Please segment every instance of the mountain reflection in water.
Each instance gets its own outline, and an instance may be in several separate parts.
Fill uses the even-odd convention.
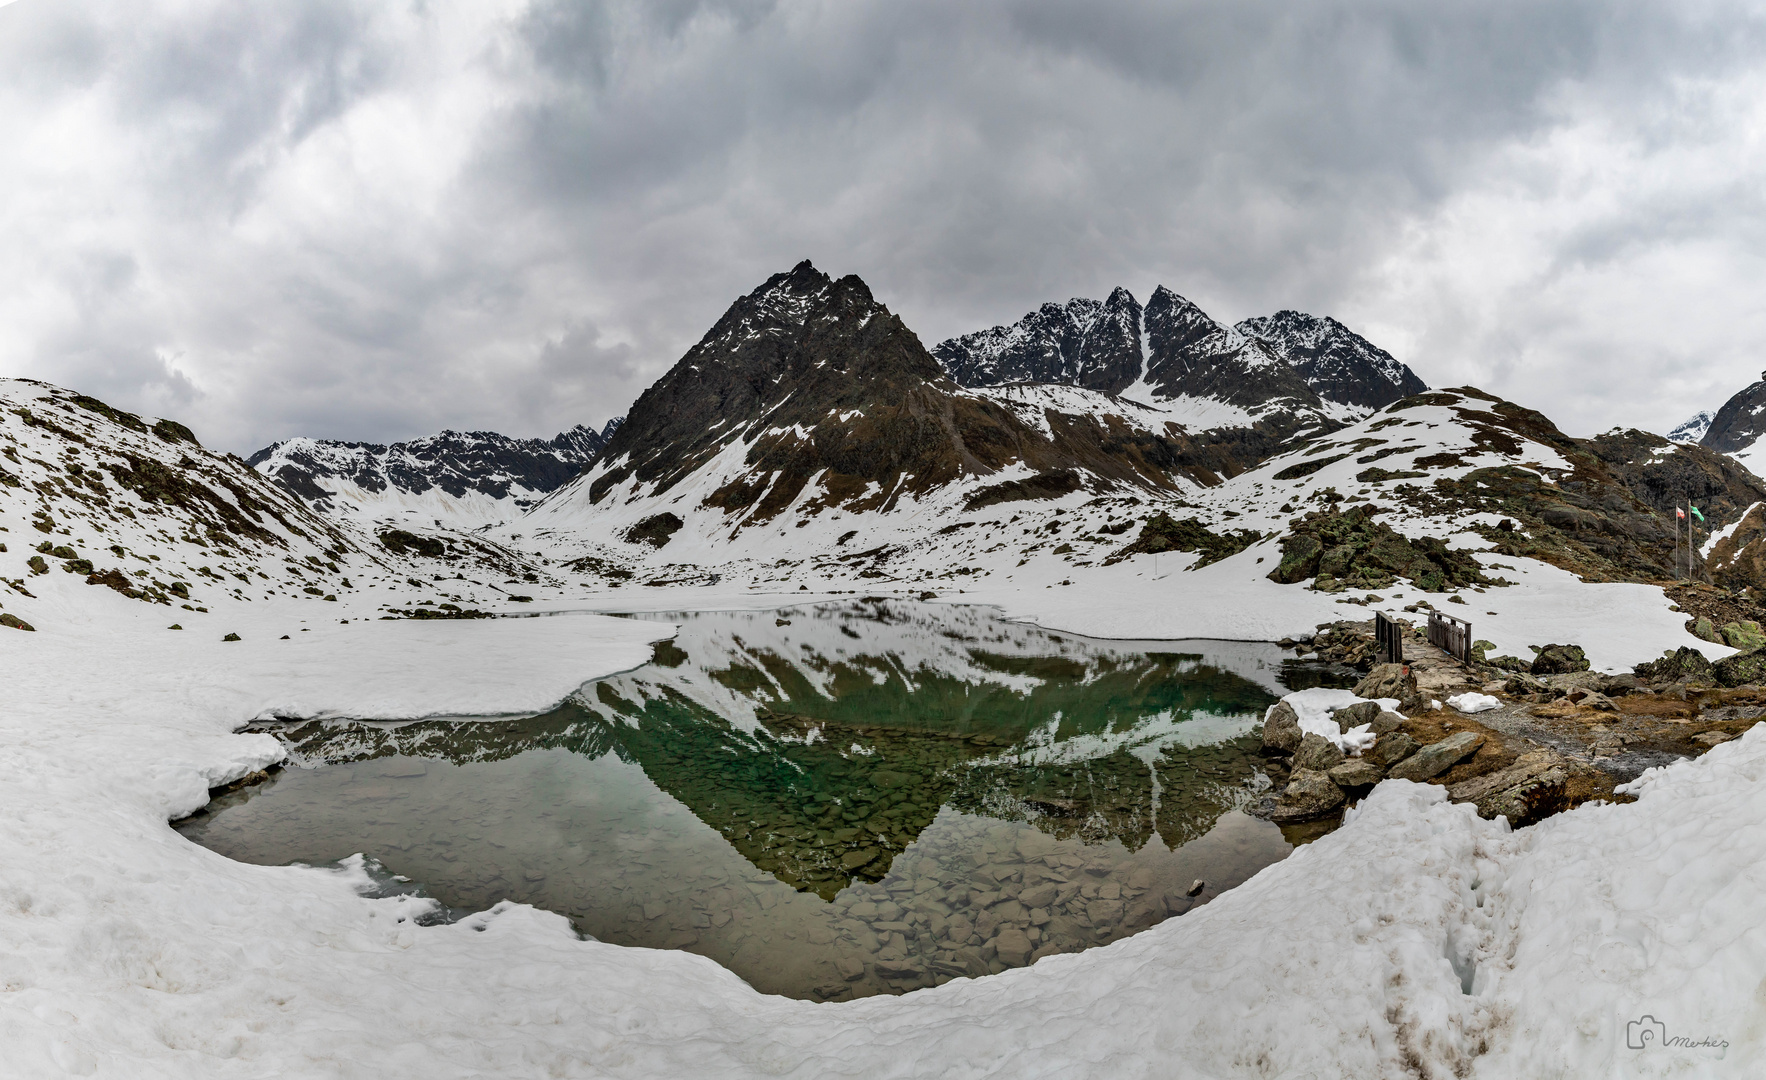
[[[1219,642],[1102,642],[1004,621],[989,609],[884,601],[857,601],[775,611],[655,615],[682,627],[646,667],[590,683],[555,711],[515,721],[436,720],[398,724],[323,721],[276,727],[295,765],[268,784],[224,797],[180,827],[195,840],[249,862],[332,861],[363,850],[453,907],[482,908],[507,897],[560,911],[601,940],[691,949],[717,959],[763,990],[825,999],[904,990],[1103,943],[1189,909],[1193,876],[1210,881],[1204,900],[1287,853],[1279,829],[1236,812],[1262,788],[1254,725],[1282,686],[1280,653],[1271,645]]]

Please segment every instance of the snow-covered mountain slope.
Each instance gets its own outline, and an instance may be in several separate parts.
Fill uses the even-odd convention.
[[[580,473],[621,423],[617,418],[599,432],[580,425],[549,440],[512,438],[492,432],[451,431],[390,445],[297,438],[276,443],[253,454],[247,463],[325,515],[399,524],[434,525],[467,529],[514,519],[544,496]]]
[[[1408,367],[1335,320],[1288,310],[1226,326],[1161,284],[1143,308],[1126,289],[1117,288],[1104,302],[1077,298],[1061,304],[1048,303],[1009,326],[998,326],[941,342],[932,352],[952,377],[967,387],[984,387],[1016,382],[1051,382],[1115,393],[1163,408],[1184,426],[1260,428],[1257,436],[1235,439],[1243,464],[1253,463],[1293,436],[1346,422],[1427,388]]]
[[[1070,299],[1065,305],[1048,302],[1010,326],[995,327],[941,342],[932,354],[957,382],[970,388],[1020,382],[1060,383],[1111,393],[1121,392],[1136,381],[1145,365],[1141,341],[1141,306],[1127,290],[1117,287],[1104,302],[1083,298]]]
[[[1671,441],[1699,444],[1711,427],[1716,415],[1714,412],[1707,410],[1699,412],[1671,430],[1667,436]]]
[[[718,561],[735,556],[767,560],[842,557],[854,535],[930,535],[963,508],[1040,502],[1083,491],[1089,497],[1156,497],[1194,489],[1234,470],[1234,462],[1219,446],[1195,439],[1154,410],[1077,387],[1023,386],[968,391],[949,380],[911,332],[854,276],[834,281],[804,262],[743,297],[673,369],[642,395],[589,471],[536,506],[509,534],[541,534],[666,552],[668,560]]]
[[[174,421],[142,419],[80,394],[30,380],[0,380],[0,614],[42,628],[146,617],[195,629],[242,605],[286,604],[321,619],[375,615],[388,608],[408,609],[417,600],[476,603],[508,595],[493,582],[518,580],[523,592],[544,578],[528,560],[481,537],[431,530],[370,531],[316,512],[232,455],[206,451],[189,430]],[[445,578],[460,584],[439,589],[433,582]]]

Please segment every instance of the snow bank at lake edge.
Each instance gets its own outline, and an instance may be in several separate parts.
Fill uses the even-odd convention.
[[[1760,939],[1766,917],[1724,899],[1714,935],[1699,930],[1702,898],[1675,883],[1697,879],[1720,898],[1744,896],[1766,864],[1766,804],[1758,794],[1766,743],[1760,731],[1654,776],[1636,806],[1587,807],[1516,834],[1445,802],[1439,788],[1388,781],[1340,829],[1203,908],[1112,946],[903,997],[824,1006],[760,996],[702,957],[575,941],[562,917],[510,904],[451,927],[415,927],[410,901],[360,899],[349,874],[237,864],[182,840],[163,821],[208,783],[254,766],[263,743],[226,732],[251,715],[425,715],[541,710],[585,679],[643,661],[658,623],[579,617],[468,623],[383,623],[321,627],[282,643],[272,609],[236,615],[244,643],[95,631],[78,641],[8,638],[21,671],[1,723],[0,1040],[15,1075],[93,1074],[114,1076],[477,1074],[801,1076],[1032,1075],[1413,1075],[1415,1063],[1442,1075],[1584,1074],[1594,1061],[1621,1062],[1610,1038],[1621,997],[1645,977],[1609,945],[1635,936],[1651,970],[1674,970],[1651,1007],[1690,1015],[1708,1001],[1751,1001],[1763,963],[1744,947],[1726,961],[1720,946]],[[1759,1017],[1735,1019],[1724,1069],[1759,1060]],[[1616,866],[1672,884],[1632,898],[1609,872]]]

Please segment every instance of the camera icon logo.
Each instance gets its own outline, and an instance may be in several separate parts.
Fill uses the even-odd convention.
[[[1627,1023],[1627,1049],[1640,1050],[1655,1046],[1659,1047],[1665,1044],[1666,1038],[1665,1024],[1657,1020],[1651,1015],[1647,1014]]]

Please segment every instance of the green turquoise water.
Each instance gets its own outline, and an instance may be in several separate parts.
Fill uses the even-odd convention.
[[[1091,641],[1002,620],[988,609],[862,600],[781,611],[656,615],[681,626],[645,668],[590,683],[555,711],[517,720],[439,720],[400,724],[328,721],[271,728],[289,746],[291,764],[266,783],[221,797],[178,826],[191,839],[244,862],[327,864],[361,852],[456,911],[481,910],[507,898],[563,913],[584,933],[611,943],[692,950],[727,966],[761,991],[822,1000],[900,992],[1090,947],[1145,929],[1235,886],[1291,849],[1281,830],[1242,811],[1264,789],[1252,726],[1283,685],[1329,675],[1286,667],[1275,647],[1252,643]]]

